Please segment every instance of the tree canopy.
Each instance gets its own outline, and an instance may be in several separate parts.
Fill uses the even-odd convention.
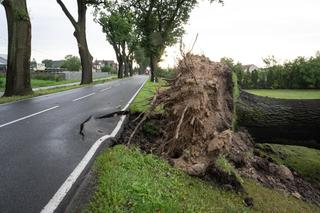
[[[71,55],[67,55],[65,58],[64,62],[62,63],[61,68],[65,68],[68,71],[79,71],[81,67],[81,65],[80,58],[76,56]]]
[[[123,4],[119,3],[109,3],[111,2],[96,7],[95,14],[95,21],[101,25],[102,29],[106,36],[107,41],[111,44],[114,50],[119,64],[118,77],[128,76],[128,72],[132,71],[132,66],[133,54],[137,41],[136,35],[134,29],[134,24],[133,15],[130,9]]]

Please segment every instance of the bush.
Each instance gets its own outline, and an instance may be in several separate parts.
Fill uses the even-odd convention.
[[[175,73],[174,69],[170,68],[166,69],[158,68],[158,77],[163,78],[170,78],[174,77]]]
[[[67,55],[65,58],[65,59],[62,65],[61,64],[61,68],[65,68],[68,71],[79,71],[81,67],[81,62],[79,57],[70,55]]]
[[[116,70],[112,67],[110,65],[106,65],[101,68],[101,72],[105,72],[113,74],[117,74],[117,70]]]

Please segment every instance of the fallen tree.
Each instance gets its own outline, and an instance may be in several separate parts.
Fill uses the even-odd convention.
[[[236,103],[236,109],[238,125],[246,128],[257,142],[261,142],[278,143],[290,145],[300,145],[313,148],[320,148],[320,100],[291,100],[262,97],[250,94],[244,91],[241,91],[240,96]]]

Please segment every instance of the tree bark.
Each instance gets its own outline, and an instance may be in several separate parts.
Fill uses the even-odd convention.
[[[291,145],[301,145],[316,148],[320,148],[320,100],[292,100],[278,99],[256,96],[243,91],[242,91],[236,105],[237,122],[239,127],[245,127],[257,142],[279,143]]]
[[[32,92],[30,77],[30,67],[31,45],[31,25],[26,3],[26,1],[24,0],[15,1],[11,0],[5,0],[3,3],[6,13],[8,29],[8,54],[6,80],[6,86],[4,96],[24,95],[31,94]]]
[[[124,59],[120,56],[118,56],[117,59],[119,65],[118,66],[118,78],[123,78],[124,68],[123,63],[124,65],[123,60]]]
[[[158,61],[159,61],[158,59],[155,55],[151,54],[150,57],[150,63],[151,77],[151,81],[154,82],[158,82],[158,76],[157,71]]]
[[[77,0],[78,10],[78,21],[75,21],[75,20],[64,4],[61,0],[57,0],[57,2],[60,6],[65,14],[68,18],[72,24],[75,30],[74,35],[76,39],[78,44],[78,48],[81,61],[82,69],[82,75],[81,84],[89,84],[93,82],[92,74],[93,64],[92,62],[93,58],[91,54],[90,53],[87,42],[86,33],[86,19],[87,5],[86,7],[87,1],[85,0]]]

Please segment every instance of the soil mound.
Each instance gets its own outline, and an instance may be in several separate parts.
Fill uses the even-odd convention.
[[[178,64],[175,78],[168,80],[169,86],[166,90],[158,91],[151,104],[151,109],[142,116],[138,116],[126,127],[126,133],[121,140],[125,143],[132,140],[148,152],[156,153],[166,158],[175,166],[182,169],[191,175],[214,181],[237,190],[243,191],[239,174],[243,177],[252,178],[268,186],[279,188],[292,193],[294,196],[320,203],[320,192],[296,174],[283,165],[277,165],[265,158],[256,155],[254,143],[249,133],[245,130],[232,132],[233,102],[233,92],[232,72],[224,64],[212,62],[204,56],[188,54]],[[142,125],[146,123],[157,130],[155,134],[150,134]],[[153,110],[162,105],[163,110],[162,114],[156,114]],[[140,118],[140,122],[136,125]]]

